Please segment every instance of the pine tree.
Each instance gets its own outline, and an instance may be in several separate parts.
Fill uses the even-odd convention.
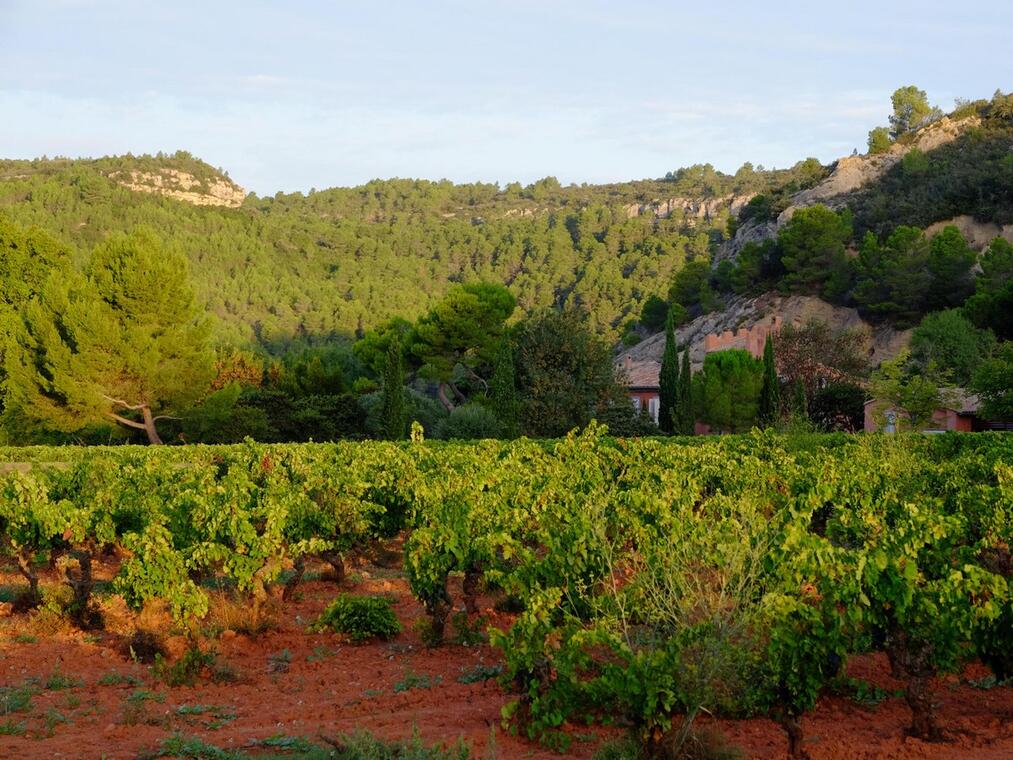
[[[190,407],[206,393],[214,374],[214,356],[209,343],[209,324],[196,302],[185,257],[163,247],[151,231],[140,229],[129,235],[114,236],[94,250],[84,277],[73,272],[53,272],[35,298],[21,310],[6,360],[8,401],[18,415],[44,429],[75,432],[93,424],[110,421],[145,433],[150,443],[159,445],[158,420]]]
[[[779,396],[779,382],[775,364],[773,342],[772,338],[769,334],[766,340],[763,357],[764,370],[763,377],[763,383],[760,394],[758,420],[761,425],[765,427],[772,425],[777,419],[780,401]]]
[[[679,397],[679,358],[674,333],[674,325],[671,312],[666,321],[665,347],[661,364],[659,382],[659,416],[658,425],[662,432],[672,434],[680,427],[677,421],[680,412]]]
[[[690,364],[689,352],[688,347],[682,358],[682,366],[679,376],[679,391],[678,395],[679,425],[677,432],[682,435],[693,435],[695,431],[695,418],[692,395],[692,372]]]
[[[404,384],[405,376],[400,337],[396,332],[389,343],[383,379],[381,411],[382,436],[389,440],[400,440],[404,438],[407,422],[407,408]]]
[[[504,438],[514,438],[518,435],[519,419],[519,404],[516,388],[515,372],[512,345],[509,337],[504,337],[496,356],[493,373],[490,383],[490,392],[493,410],[502,426]]]

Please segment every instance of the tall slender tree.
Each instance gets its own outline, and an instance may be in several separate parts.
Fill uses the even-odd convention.
[[[493,372],[490,383],[490,393],[493,410],[502,426],[503,434],[505,438],[514,438],[518,435],[519,419],[519,403],[517,395],[514,361],[511,341],[508,335],[503,338],[495,359]]]
[[[676,432],[679,425],[677,421],[679,413],[679,359],[674,332],[673,314],[669,313],[666,322],[665,345],[660,371],[659,384],[659,414],[658,425],[662,432],[669,434]]]
[[[688,347],[683,353],[681,370],[679,376],[678,411],[679,428],[677,432],[682,435],[693,435],[695,431],[695,415],[693,406],[692,385],[692,373]]]
[[[776,420],[779,411],[780,399],[779,381],[776,369],[772,336],[768,335],[765,343],[763,359],[763,383],[760,396],[758,418],[759,423],[765,427],[773,424]]]
[[[381,413],[383,437],[389,440],[400,440],[404,438],[407,422],[407,408],[404,385],[405,373],[400,338],[396,333],[389,342],[383,379]]]

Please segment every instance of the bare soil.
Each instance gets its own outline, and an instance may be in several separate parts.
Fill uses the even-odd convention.
[[[334,633],[308,633],[307,627],[342,588],[319,578],[301,583],[295,600],[277,606],[275,628],[251,637],[228,629],[204,643],[217,652],[218,684],[207,669],[194,686],[166,687],[150,666],[132,659],[124,645],[133,620],[114,597],[103,601],[107,630],[89,633],[76,631],[49,613],[9,614],[0,620],[0,687],[29,687],[33,693],[27,710],[5,714],[0,703],[0,733],[1,758],[134,758],[155,752],[161,741],[175,733],[197,737],[221,747],[256,753],[255,742],[274,736],[304,737],[314,742],[361,728],[388,739],[409,737],[416,730],[427,742],[469,741],[477,758],[554,758],[562,756],[501,729],[500,709],[514,697],[494,680],[462,683],[497,666],[499,654],[485,643],[426,648],[413,624],[424,615],[397,569],[365,564],[353,569],[342,589],[355,593],[390,594],[404,629],[393,641],[351,645]],[[939,722],[948,733],[945,743],[927,744],[903,736],[911,715],[903,699],[894,693],[903,685],[891,678],[885,656],[869,655],[852,658],[847,674],[888,692],[874,708],[845,696],[828,696],[803,720],[806,747],[815,760],[891,758],[1013,758],[1013,689],[1007,686],[980,688],[989,672],[975,664],[961,675],[939,679],[934,683]],[[767,719],[717,720],[706,718],[749,758],[784,758],[788,742],[780,728]],[[575,726],[568,729],[574,739],[565,757],[589,758],[605,740],[620,736],[619,731]],[[491,625],[508,625],[509,616],[494,612],[485,598],[479,616]],[[9,593],[22,582],[12,568],[0,574],[0,587]],[[168,636],[169,654],[180,655],[184,639]],[[109,578],[116,568],[105,564],[100,575]],[[55,584],[57,577],[48,572],[44,580]]]

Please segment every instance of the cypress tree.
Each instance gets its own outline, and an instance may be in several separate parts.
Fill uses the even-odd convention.
[[[404,438],[407,421],[407,409],[404,385],[404,370],[400,339],[399,335],[395,332],[389,344],[383,380],[381,414],[381,433],[387,440],[399,440]]]
[[[659,416],[658,425],[662,432],[670,434],[678,431],[679,425],[677,420],[680,413],[679,394],[679,359],[675,340],[673,319],[670,312],[666,321],[666,332],[664,352],[661,364],[659,382]]]
[[[492,404],[492,408],[502,427],[504,438],[515,438],[518,433],[519,405],[516,389],[515,371],[512,347],[509,337],[504,337],[497,353],[492,377],[490,381],[490,393]]]
[[[689,348],[683,352],[681,372],[679,374],[679,391],[678,395],[679,425],[678,433],[684,435],[693,435],[695,431],[695,417],[692,400],[692,373],[689,356]]]
[[[763,357],[764,370],[763,379],[759,402],[758,419],[759,423],[765,427],[772,425],[776,420],[780,402],[779,395],[779,383],[775,365],[774,352],[772,337],[768,335],[766,340]]]

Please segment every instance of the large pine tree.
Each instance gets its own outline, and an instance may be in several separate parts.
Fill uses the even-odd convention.
[[[679,390],[679,360],[674,331],[674,322],[670,312],[666,321],[665,347],[661,364],[659,382],[659,413],[658,426],[666,435],[677,431],[678,425],[677,421],[680,410],[678,394]]]
[[[165,249],[151,231],[139,230],[131,234],[114,236],[94,250],[84,276],[61,270],[51,275],[35,298],[22,309],[6,359],[9,403],[22,418],[42,428],[72,433],[97,423],[112,421],[127,428],[143,431],[151,444],[161,443],[156,421],[190,406],[204,395],[214,374],[214,356],[209,344],[209,325],[196,302],[188,277],[187,261],[181,254]]]

